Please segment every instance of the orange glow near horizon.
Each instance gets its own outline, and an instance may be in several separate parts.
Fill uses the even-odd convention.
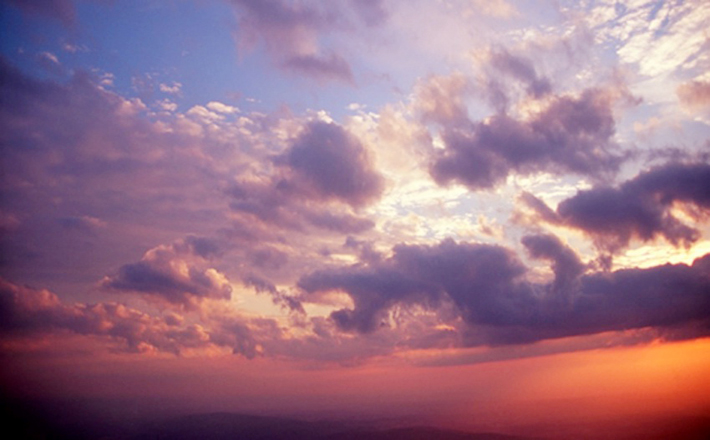
[[[656,415],[710,415],[710,338],[689,341],[609,348],[458,366],[416,366],[401,360],[383,359],[358,366],[346,367],[334,365],[327,367],[265,358],[250,360],[229,356],[210,358],[154,358],[109,354],[88,362],[79,355],[42,361],[28,357],[15,363],[9,371],[18,377],[17,387],[33,384],[24,393],[46,396],[127,401],[150,400],[159,395],[168,402],[163,410],[177,413],[226,411],[294,416],[312,418],[414,418],[419,423],[466,430],[512,430],[532,424],[545,425],[576,421],[588,423],[603,420],[628,417],[652,417]]]

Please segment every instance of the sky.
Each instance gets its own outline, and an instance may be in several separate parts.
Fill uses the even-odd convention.
[[[6,0],[0,3],[0,344],[2,393],[12,398],[40,402],[86,402],[86,408],[118,408],[135,413],[223,411],[310,417],[413,418],[436,426],[509,432],[536,425],[544,435],[572,424],[642,416],[710,416],[710,190],[710,3],[704,1],[308,0]]]

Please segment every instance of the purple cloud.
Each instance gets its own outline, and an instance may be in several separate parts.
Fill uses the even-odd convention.
[[[206,328],[199,324],[184,325],[184,318],[171,312],[164,317],[156,317],[115,302],[91,304],[76,303],[71,305],[64,305],[55,294],[47,290],[17,285],[0,278],[0,338],[11,338],[18,335],[44,332],[67,331],[82,335],[104,336],[125,344],[120,349],[132,352],[161,351],[179,355],[188,349],[218,347],[228,347],[235,353],[251,359],[258,354],[256,336],[241,318],[233,316],[228,320],[218,319],[211,323],[214,328]],[[265,338],[267,332],[273,332],[273,323],[263,318],[251,326]]]
[[[358,139],[337,124],[322,122],[311,122],[294,142],[281,159],[296,172],[296,184],[309,189],[315,197],[326,199],[335,199],[343,201],[355,207],[364,205],[378,198],[384,189],[383,178],[374,170],[367,152]]]
[[[500,183],[511,173],[528,174],[544,171],[561,171],[593,176],[598,176],[618,170],[621,158],[612,152],[615,146],[612,138],[615,128],[612,107],[613,101],[606,91],[599,89],[588,89],[577,97],[565,96],[554,98],[546,109],[527,120],[517,120],[505,114],[498,114],[480,122],[450,125],[446,124],[442,135],[447,148],[436,155],[430,170],[433,177],[440,184],[448,184],[453,181],[461,183],[474,190],[491,188]]]
[[[538,75],[531,61],[524,57],[512,54],[504,49],[492,51],[490,56],[489,63],[495,70],[526,84],[526,90],[529,95],[535,98],[540,98],[551,92],[552,88],[548,79]]]
[[[296,55],[292,56],[287,59],[281,64],[284,68],[313,78],[322,81],[326,81],[335,78],[354,85],[354,78],[350,66],[345,59],[338,55],[333,53],[318,55],[314,54]]]
[[[596,238],[598,244],[611,251],[624,247],[633,239],[648,241],[660,236],[675,245],[689,245],[701,237],[698,230],[684,223],[673,215],[671,211],[674,205],[693,206],[702,211],[710,210],[710,165],[703,163],[670,163],[642,173],[617,187],[606,187],[602,186],[579,192],[574,196],[561,202],[554,212],[538,200],[528,196],[525,201],[545,221],[582,230]]]
[[[216,252],[210,240],[190,237],[170,246],[162,246],[149,250],[140,261],[121,266],[116,274],[104,278],[101,283],[102,287],[111,291],[117,291],[139,293],[190,309],[196,308],[201,299],[209,298],[221,300],[230,299],[232,289],[226,277],[215,269],[204,267],[204,257]]]
[[[251,48],[261,40],[270,54],[281,67],[321,81],[333,80],[353,83],[353,76],[349,63],[344,59],[332,51],[323,52],[320,47],[319,36],[343,26],[347,21],[347,11],[341,2],[330,2],[326,4],[296,2],[288,2],[281,0],[232,0],[240,12],[239,27],[240,45],[245,48]],[[377,5],[368,5],[355,2],[356,10],[369,18],[369,22],[377,21]]]
[[[650,327],[674,330],[678,327],[699,325],[704,333],[710,332],[710,282],[708,276],[710,255],[697,260],[692,266],[681,264],[642,269],[621,270],[610,273],[583,275],[584,266],[574,252],[551,236],[526,236],[524,242],[532,256],[552,261],[555,278],[551,284],[539,285],[526,280],[527,269],[512,252],[499,246],[459,243],[447,240],[435,246],[396,246],[392,257],[379,263],[342,269],[322,270],[300,278],[299,285],[308,295],[331,290],[343,290],[353,299],[354,307],[332,312],[331,318],[341,330],[363,333],[371,333],[387,325],[386,316],[392,308],[416,305],[435,310],[450,302],[467,325],[462,336],[465,345],[490,345],[533,342],[540,340],[628,329]]]
[[[706,81],[695,80],[680,84],[676,91],[680,102],[685,106],[691,109],[701,109],[710,107],[710,82]]]

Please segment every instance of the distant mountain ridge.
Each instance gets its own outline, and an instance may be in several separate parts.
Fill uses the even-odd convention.
[[[426,427],[416,427],[381,429],[350,426],[346,423],[332,422],[310,422],[278,417],[258,416],[230,413],[212,413],[185,416],[172,419],[142,429],[140,433],[130,437],[131,440],[195,440],[199,439],[230,440],[356,440],[364,439],[371,440],[532,440],[531,438],[489,433],[470,433]]]

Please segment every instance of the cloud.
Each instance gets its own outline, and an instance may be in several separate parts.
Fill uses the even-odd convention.
[[[33,334],[47,332],[67,331],[82,335],[102,336],[121,341],[124,345],[122,349],[131,352],[145,352],[162,351],[178,355],[190,349],[208,348],[212,346],[229,346],[236,353],[251,357],[255,356],[253,338],[246,324],[240,324],[239,331],[232,331],[227,339],[223,333],[229,329],[220,329],[214,332],[198,324],[184,325],[184,318],[171,312],[165,318],[152,316],[140,311],[115,302],[91,304],[76,303],[72,305],[64,305],[55,294],[45,289],[37,289],[15,284],[0,278],[0,338],[6,339],[22,334]],[[237,328],[238,319],[234,318],[230,329]]]
[[[680,84],[677,89],[677,94],[681,104],[692,110],[696,110],[710,107],[710,82],[698,80],[695,80]]]
[[[60,76],[64,74],[66,71],[55,54],[45,51],[38,54],[36,57],[38,64],[46,71],[51,74]]]
[[[502,182],[510,173],[529,174],[545,171],[570,172],[585,175],[600,176],[617,170],[622,158],[613,153],[615,125],[612,109],[614,97],[608,90],[594,88],[585,90],[577,96],[558,96],[550,99],[546,108],[526,119],[516,119],[506,114],[497,114],[479,122],[446,123],[442,135],[446,148],[435,155],[430,171],[437,183],[444,185],[455,181],[463,184],[474,190],[491,188]],[[451,100],[455,102],[461,99],[452,95]]]
[[[389,19],[389,14],[385,7],[384,0],[349,0],[352,6],[365,24],[370,27],[378,26],[383,24]]]
[[[364,205],[378,198],[384,189],[383,178],[374,170],[368,154],[358,139],[337,124],[317,121],[308,124],[303,132],[280,159],[295,171],[297,185],[302,185],[310,190],[317,198],[341,200],[355,207]]]
[[[342,2],[334,2],[323,5],[313,2],[288,2],[281,0],[232,0],[240,12],[238,33],[241,47],[245,49],[251,48],[261,41],[279,66],[295,72],[321,80],[333,80],[353,83],[352,71],[348,62],[333,52],[324,53],[320,46],[319,37],[321,33],[328,33],[342,25],[343,21],[347,21]],[[371,15],[376,21],[376,15],[372,15],[375,9],[359,2],[353,2],[362,13]]]
[[[115,275],[105,277],[101,283],[102,287],[111,291],[119,291],[139,293],[190,309],[197,308],[200,301],[206,298],[221,300],[231,299],[232,288],[227,278],[214,268],[205,268],[204,259],[217,252],[217,247],[208,239],[193,237],[187,239],[168,246],[159,246],[146,252],[141,261],[121,266]]]
[[[292,56],[283,61],[282,66],[287,69],[322,81],[326,81],[330,79],[339,79],[345,82],[353,84],[354,78],[350,66],[345,59],[338,55],[333,53],[319,55],[315,54],[298,55]]]
[[[531,61],[524,57],[512,54],[504,49],[495,50],[490,53],[489,64],[499,72],[510,76],[513,78],[526,84],[527,88],[527,93],[534,98],[539,98],[551,92],[551,85],[548,79],[538,75]]]
[[[674,245],[690,245],[700,237],[700,231],[684,223],[672,213],[673,207],[686,208],[693,206],[702,211],[710,211],[710,165],[703,163],[670,163],[644,172],[616,187],[599,186],[586,191],[579,191],[576,195],[561,202],[554,212],[532,197],[526,197],[526,203],[545,221],[581,230],[594,237],[599,245],[611,251],[624,247],[633,239],[648,241],[658,237],[663,237]]]
[[[509,249],[494,245],[462,243],[446,240],[434,246],[397,245],[391,258],[370,265],[317,271],[300,278],[299,287],[309,294],[327,291],[343,291],[352,298],[355,307],[336,310],[330,317],[341,330],[367,334],[391,326],[387,315],[395,308],[418,306],[435,311],[451,303],[466,325],[461,334],[463,344],[472,346],[528,343],[540,340],[654,326],[674,333],[678,327],[692,326],[705,334],[710,330],[710,277],[710,254],[699,259],[691,266],[681,264],[583,275],[584,266],[573,252],[552,235],[526,236],[524,243],[533,257],[552,260],[555,279],[549,284],[538,284],[528,281],[526,268]]]
[[[468,114],[465,102],[465,98],[470,91],[470,85],[466,76],[460,73],[456,73],[449,75],[440,75],[430,76],[425,80],[418,83],[415,89],[415,97],[414,104],[415,110],[425,122],[435,122],[445,126],[452,124],[458,125],[468,121]]]
[[[553,294],[564,296],[580,287],[577,285],[579,278],[585,271],[585,266],[574,251],[562,243],[556,236],[548,234],[540,234],[538,235],[527,235],[522,238],[522,243],[533,258],[548,260],[552,262],[552,267],[555,277],[550,287]]]

